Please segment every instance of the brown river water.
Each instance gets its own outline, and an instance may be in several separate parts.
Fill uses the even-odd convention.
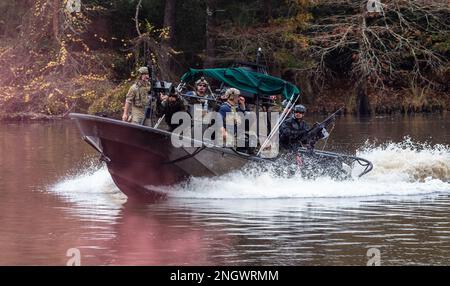
[[[368,257],[369,249],[376,248],[381,265],[450,265],[450,115],[391,116],[360,119],[348,116],[339,119],[326,149],[359,155],[374,162],[374,170],[364,178],[337,182],[327,178],[308,180],[297,178],[283,179],[266,173],[248,174],[240,171],[216,178],[194,179],[182,185],[173,187],[172,194],[166,201],[153,204],[130,203],[114,185],[106,169],[98,160],[97,154],[81,140],[74,122],[0,124],[0,265],[66,265],[69,259],[68,251],[79,250],[81,265],[365,265],[372,256]]]

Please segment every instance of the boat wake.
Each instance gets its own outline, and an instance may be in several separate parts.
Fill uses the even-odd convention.
[[[71,175],[67,176],[55,184],[49,187],[49,191],[71,202],[80,203],[84,205],[103,205],[111,207],[119,206],[126,201],[126,196],[116,187],[109,174],[106,166],[100,166],[93,159],[88,168]]]
[[[373,162],[374,170],[362,178],[342,181],[337,181],[327,177],[321,177],[309,180],[296,177],[285,178],[277,176],[274,172],[254,170],[238,171],[222,176],[211,178],[193,178],[186,182],[160,191],[167,191],[171,198],[208,199],[296,198],[349,197],[395,196],[408,196],[450,192],[450,147],[445,145],[431,145],[424,143],[414,143],[408,137],[401,143],[387,143],[376,146],[367,142],[364,147],[357,151],[357,155]],[[100,202],[107,200],[120,202],[125,199],[113,182],[105,166],[88,169],[77,175],[66,178],[51,187],[51,191],[67,198],[71,201],[83,201],[91,203]],[[358,173],[358,169],[353,172]]]
[[[216,178],[193,178],[188,182],[175,187],[175,191],[171,196],[187,198],[211,198],[215,199],[226,198],[297,198],[320,197],[359,197],[392,195],[397,196],[426,194],[444,192],[450,192],[450,147],[443,145],[431,145],[424,143],[414,143],[408,137],[402,143],[386,143],[378,146],[368,143],[358,151],[356,155],[367,159],[373,163],[374,167],[373,171],[361,178],[352,180],[338,181],[328,177],[322,177],[312,180],[308,180],[296,177],[282,178],[271,172],[246,172],[240,171]],[[362,171],[356,168],[352,172],[356,174]]]

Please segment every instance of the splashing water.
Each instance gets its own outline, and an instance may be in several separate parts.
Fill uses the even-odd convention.
[[[192,178],[188,181],[170,188],[169,195],[176,198],[236,199],[267,198],[306,198],[388,196],[406,196],[450,192],[450,147],[446,145],[436,145],[432,146],[426,143],[413,143],[409,137],[400,143],[387,143],[377,146],[367,143],[364,147],[357,151],[357,156],[365,158],[372,162],[374,166],[373,171],[359,179],[338,181],[325,177],[309,180],[296,177],[286,178],[277,176],[273,172],[243,171],[236,171],[222,176],[211,178]],[[122,201],[124,197],[115,186],[105,166],[98,169],[90,169],[81,174],[64,179],[50,189],[74,201],[87,200],[92,204],[96,200],[105,200],[105,195],[110,200]],[[360,170],[354,170],[356,174]]]
[[[414,143],[409,137],[405,137],[404,141],[400,143],[386,143],[380,146],[376,147],[368,143],[361,150],[357,152],[357,156],[365,158],[372,162],[375,167],[368,177],[372,179],[388,181],[421,182],[423,183],[432,179],[437,179],[447,183],[450,182],[450,147],[446,145],[436,145],[432,146],[428,143]]]
[[[69,175],[59,182],[49,188],[50,191],[66,199],[71,202],[95,205],[104,205],[110,207],[118,206],[122,203],[126,201],[126,196],[120,192],[120,190],[116,187],[109,174],[106,166],[99,167],[93,160],[88,168],[77,174]]]
[[[321,197],[354,197],[400,195],[413,195],[443,192],[450,192],[450,147],[445,145],[438,145],[432,146],[426,143],[413,143],[410,138],[406,138],[400,143],[386,143],[377,147],[367,143],[362,149],[357,151],[357,156],[367,159],[373,163],[374,169],[370,173],[359,179],[338,181],[325,177],[318,178],[314,180],[308,180],[296,177],[288,178],[281,178],[269,172],[263,173],[256,172],[246,173],[240,171],[214,178],[193,178],[188,182],[176,187],[173,196],[188,198],[294,198]],[[354,174],[362,171],[355,167]]]

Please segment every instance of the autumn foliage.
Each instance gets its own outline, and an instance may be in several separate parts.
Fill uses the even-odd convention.
[[[113,1],[81,0],[81,9],[77,12],[66,9],[71,0],[18,0],[4,2],[0,7],[5,12],[0,17],[0,117],[24,113],[63,116],[73,111],[94,113],[101,112],[112,114],[120,113],[124,96],[132,80],[137,66],[152,63],[157,65],[159,78],[175,80],[189,67],[216,66],[228,66],[237,60],[254,62],[257,48],[263,47],[262,63],[268,65],[271,72],[300,86],[303,92],[303,101],[316,111],[328,111],[344,104],[348,112],[365,113],[440,111],[450,108],[449,90],[450,64],[450,14],[447,0],[383,0],[380,12],[366,12],[367,1],[301,0],[272,1],[268,0],[235,1],[215,0],[169,0]]]

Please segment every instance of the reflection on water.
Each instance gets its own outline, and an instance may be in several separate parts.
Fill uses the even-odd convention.
[[[349,117],[340,119],[327,145],[334,149],[349,152],[358,151],[360,155],[374,161],[375,169],[367,178],[350,182],[335,182],[325,178],[314,181],[284,180],[265,174],[235,173],[225,177],[210,179],[193,179],[189,183],[175,187],[169,200],[155,204],[137,204],[128,202],[112,182],[105,167],[99,164],[95,153],[79,139],[79,135],[72,121],[49,124],[0,124],[0,265],[65,265],[68,259],[65,252],[70,248],[79,248],[83,265],[343,265],[365,265],[367,261],[367,250],[373,247],[380,248],[382,265],[423,264],[450,265],[450,167],[450,154],[448,146],[433,146],[437,144],[450,145],[450,135],[445,128],[449,126],[450,120],[444,116],[417,117],[377,118],[362,121]],[[367,147],[366,141],[374,142],[377,137],[376,146]],[[431,146],[410,143],[429,141]],[[389,141],[402,143],[381,144]]]

